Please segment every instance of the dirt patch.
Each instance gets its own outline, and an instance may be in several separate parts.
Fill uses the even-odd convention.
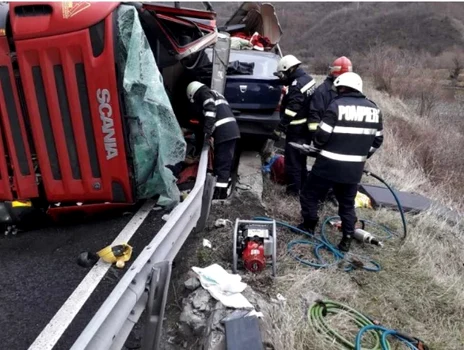
[[[265,215],[265,210],[256,195],[249,191],[243,191],[238,189],[234,194],[231,199],[225,202],[214,203],[205,229],[201,232],[192,232],[174,261],[168,302],[166,307],[163,338],[161,342],[161,350],[188,349],[198,349],[202,346],[200,337],[179,321],[183,308],[183,300],[187,300],[192,291],[185,287],[184,282],[194,275],[191,266],[206,267],[214,263],[221,265],[226,270],[232,270],[233,226],[237,218],[250,219],[256,216]],[[252,286],[267,286],[266,277],[259,276],[258,278],[245,278],[242,280]],[[215,227],[215,222],[219,219],[228,220],[225,227]],[[212,248],[203,247],[203,239],[210,241]],[[205,314],[208,318],[214,310],[209,310]]]

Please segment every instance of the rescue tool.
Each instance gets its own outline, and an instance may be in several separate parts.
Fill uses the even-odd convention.
[[[243,220],[237,219],[235,224],[233,250],[233,273],[237,274],[237,267],[239,260],[243,265],[246,270],[256,273],[264,270],[267,263],[271,263],[272,269],[272,276],[275,277],[276,273],[276,243],[277,237],[275,220],[270,221],[252,220]]]
[[[383,243],[380,241],[369,232],[364,230],[364,223],[363,221],[359,221],[360,225],[361,223],[361,228],[357,227],[355,230],[353,237],[354,238],[360,242],[367,243],[383,247]],[[331,220],[328,222],[332,225],[330,226],[336,227],[340,232],[341,230],[341,221],[339,220]]]
[[[304,144],[300,144],[295,142],[289,142],[289,143],[292,147],[297,149],[300,150],[301,153],[306,154],[310,156],[316,156],[318,152],[319,154],[319,149],[316,148],[311,145]]]
[[[83,252],[79,255],[78,260],[78,264],[83,267],[90,267],[94,265],[100,257],[104,261],[111,264],[115,263],[116,267],[120,268],[124,268],[126,262],[130,260],[133,248],[129,245],[124,243],[118,245],[112,246],[108,246],[102,249],[95,253],[91,252]]]

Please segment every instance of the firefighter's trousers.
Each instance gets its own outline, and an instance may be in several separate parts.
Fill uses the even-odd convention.
[[[310,173],[305,183],[300,195],[301,211],[303,218],[305,222],[318,221],[318,206],[320,202],[324,200],[330,188],[333,188],[333,191],[338,202],[338,215],[340,216],[342,223],[342,230],[344,235],[353,235],[355,228],[355,224],[357,220],[355,209],[355,199],[358,188],[358,184],[350,184],[338,183],[322,178]]]
[[[217,176],[216,183],[216,188],[223,188],[227,189],[231,176],[231,172],[233,168],[235,161],[235,152],[237,140],[234,139],[214,145],[214,175]]]
[[[307,160],[307,156],[303,154],[297,149],[290,146],[289,142],[293,142],[302,144],[307,141],[305,137],[299,133],[294,133],[289,130],[286,136],[285,153],[284,151],[285,161],[285,171],[287,187],[287,194],[292,195],[298,195],[302,189],[304,183],[307,176],[307,168],[306,164]]]

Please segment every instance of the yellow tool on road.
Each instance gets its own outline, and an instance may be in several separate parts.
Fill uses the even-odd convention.
[[[130,245],[124,243],[118,245],[112,246],[108,246],[100,250],[96,253],[90,252],[83,252],[78,256],[77,262],[80,266],[85,267],[90,267],[94,265],[100,257],[104,261],[111,264],[115,263],[117,268],[124,268],[126,262],[130,260],[133,249]]]
[[[125,266],[125,262],[129,260],[131,256],[132,252],[132,247],[127,244],[121,244],[112,247],[108,246],[104,248],[97,252],[97,255],[104,261],[110,263],[116,263],[117,268],[122,268]]]

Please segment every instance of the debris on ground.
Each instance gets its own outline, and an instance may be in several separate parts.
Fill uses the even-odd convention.
[[[192,304],[191,300],[187,299],[184,303],[182,312],[180,316],[180,322],[188,326],[193,332],[197,336],[201,336],[205,330],[206,324],[206,318],[205,314],[195,309]]]
[[[242,276],[229,273],[216,263],[205,268],[192,267],[192,269],[199,277],[201,285],[217,300],[222,302],[227,307],[239,309],[253,309],[253,305],[241,294],[248,285],[240,281]]]
[[[222,321],[225,322],[235,319],[245,317],[251,312],[247,310],[236,310],[229,314],[228,316],[224,317]]]
[[[244,317],[230,320],[225,322],[226,334],[226,345],[228,350],[240,350],[244,349],[251,350],[263,350],[263,343],[258,318],[254,316],[251,317]]]
[[[212,249],[212,244],[209,240],[205,239],[203,239],[203,247],[209,248]]]
[[[231,220],[225,219],[217,219],[214,224],[215,227],[218,228],[222,227],[226,227],[229,222],[232,226],[233,224],[233,222]]]
[[[263,336],[270,341],[267,328],[262,319],[262,313],[271,308],[268,293],[257,286],[255,281],[247,275],[242,276],[241,282],[246,282],[245,288],[240,294],[253,306],[249,309],[228,308],[212,297],[209,301],[209,310],[201,311],[194,308],[192,300],[194,291],[202,289],[198,276],[192,270],[192,266],[205,268],[213,264],[219,264],[227,273],[232,274],[232,261],[230,255],[233,242],[231,235],[236,218],[246,216],[251,219],[256,216],[265,216],[265,209],[261,202],[262,188],[255,187],[250,190],[236,190],[226,203],[213,203],[211,213],[205,230],[191,236],[182,248],[185,254],[179,254],[176,258],[176,276],[172,281],[172,293],[170,293],[166,311],[166,321],[160,350],[176,350],[180,349],[203,350],[222,350],[226,349],[225,338],[225,329],[223,319],[236,311],[241,312],[245,315],[258,317]],[[262,178],[259,166],[257,172],[252,173],[250,167],[246,168],[242,167],[245,162],[241,161],[238,175],[241,181],[245,176],[247,183],[262,182]],[[194,328],[198,332],[203,322],[207,322],[204,331],[201,335],[194,334]],[[212,249],[203,246],[203,239],[208,239],[212,245]],[[217,220],[220,227],[215,226]],[[271,281],[266,278],[266,284]],[[181,313],[183,321],[179,320]],[[261,292],[254,291],[255,288]]]
[[[184,286],[189,290],[193,291],[197,289],[200,285],[200,284],[199,280],[195,277],[192,277],[190,278],[184,282]]]
[[[251,190],[251,186],[249,185],[238,183],[237,185],[236,183],[236,188],[240,190],[244,190],[248,191]]]
[[[189,334],[197,339],[201,339],[197,348],[205,350],[226,350],[226,336],[225,323],[243,318],[258,318],[260,323],[264,315],[260,312],[255,310],[255,307],[259,309],[259,304],[251,305],[252,309],[240,309],[228,308],[221,302],[216,300],[211,296],[210,292],[200,286],[200,281],[195,277],[191,277],[184,282],[184,286],[188,291],[192,291],[189,295],[182,300],[182,311],[179,318],[177,333],[182,336],[178,340],[180,347],[187,347],[182,338]],[[249,287],[245,284],[248,295],[253,295],[254,300],[260,300],[261,306],[265,305],[266,301]],[[227,272],[218,265],[208,271],[224,271],[226,277]],[[208,269],[204,268],[202,276],[207,276]],[[175,342],[176,337],[172,337],[170,341]]]

